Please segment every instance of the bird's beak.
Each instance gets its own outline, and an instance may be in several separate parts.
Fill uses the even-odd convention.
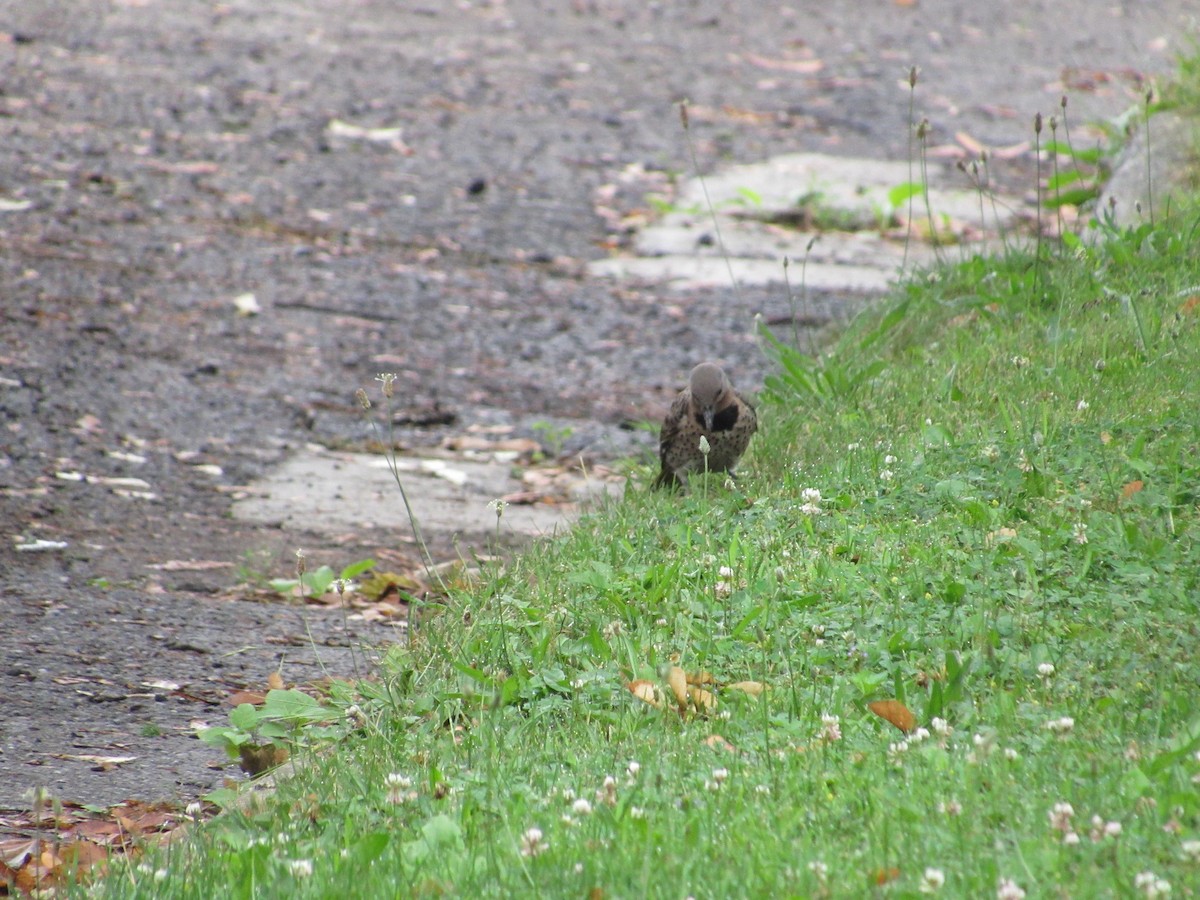
[[[703,409],[704,430],[710,433],[713,429],[714,411],[710,408]]]

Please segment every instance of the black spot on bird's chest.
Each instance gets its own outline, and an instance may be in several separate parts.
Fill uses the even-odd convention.
[[[713,433],[718,433],[730,430],[737,424],[739,413],[738,405],[734,403],[717,412],[713,419]],[[703,430],[704,426],[703,416],[699,413],[694,416],[699,427]]]

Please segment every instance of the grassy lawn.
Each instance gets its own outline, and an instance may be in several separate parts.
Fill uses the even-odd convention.
[[[779,363],[759,398],[760,429],[737,484],[699,478],[686,495],[648,491],[649,469],[635,467],[627,495],[439,604],[420,608],[410,644],[389,649],[370,681],[338,686],[320,702],[287,691],[233,714],[236,731],[290,746],[297,771],[251,803],[219,791],[226,813],[110,872],[80,893],[117,897],[277,897],[524,896],[613,898],[942,896],[963,897],[1190,897],[1200,890],[1200,215],[1193,212],[1098,243],[964,260],[917,277],[852,325],[828,354],[813,360],[763,333],[763,349]]]
[[[424,609],[410,647],[392,647],[379,666],[380,677],[327,702],[343,711],[297,742],[297,772],[264,801],[229,812],[102,880],[91,892],[122,897],[574,896],[578,897],[895,896],[1020,897],[1193,896],[1200,881],[1200,292],[1200,219],[1194,216],[1070,254],[968,260],[917,279],[855,325],[820,363],[763,340],[781,363],[760,397],[761,429],[736,487],[711,478],[684,495],[647,492],[635,478],[625,499],[587,518],[566,538],[538,546],[441,607]],[[681,714],[670,682],[672,666],[706,684]],[[917,723],[906,734],[868,707],[877,700],[898,700]]]

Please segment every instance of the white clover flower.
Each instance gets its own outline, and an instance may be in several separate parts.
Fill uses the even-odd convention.
[[[890,469],[886,468],[880,471],[879,476],[880,480],[884,482],[891,482],[894,478],[894,472]]]
[[[544,852],[549,849],[549,845],[544,839],[543,833],[540,828],[535,827],[531,827],[524,832],[521,838],[520,845],[521,856],[534,857]]]
[[[203,806],[198,800],[188,803],[185,809],[185,815],[189,818],[195,821],[199,820],[203,812]]]
[[[847,452],[853,452],[859,450],[861,447],[861,443],[857,442],[852,442],[847,445]]]
[[[729,769],[721,767],[723,768],[714,768],[712,771],[712,779],[718,783],[722,783],[728,779],[729,775]]]
[[[591,803],[585,798],[577,798],[572,805],[572,811],[578,815],[590,815],[593,811]]]
[[[998,449],[995,445],[989,445],[984,447],[980,454],[989,462],[994,462],[999,459],[1000,453]]]
[[[1169,882],[1148,871],[1144,871],[1135,875],[1134,884],[1135,890],[1140,891],[1146,898],[1158,898],[1168,896],[1171,892],[1171,886]]]
[[[313,861],[306,859],[296,859],[287,862],[287,868],[292,875],[298,878],[305,878],[310,877],[313,873]]]
[[[937,868],[927,867],[924,872],[919,887],[919,892],[927,894],[932,894],[937,892],[945,885],[945,875],[943,871]]]
[[[917,727],[908,738],[910,743],[919,743],[929,738],[930,734],[929,730],[923,727]]]
[[[1063,844],[1069,846],[1077,846],[1080,842],[1080,837],[1075,831],[1067,831],[1063,837]]]
[[[892,465],[898,462],[898,460],[896,456],[890,454],[886,454],[884,458],[884,464],[888,466]]]
[[[1064,736],[1070,732],[1073,728],[1075,723],[1073,717],[1065,716],[1058,719],[1050,720],[1045,723],[1045,728],[1050,731],[1060,736]]]
[[[941,737],[949,737],[953,731],[953,727],[943,718],[937,717],[933,717],[931,721],[931,727],[934,732]]]
[[[1057,802],[1048,813],[1052,829],[1058,831],[1065,833],[1071,831],[1071,819],[1074,815],[1074,810],[1071,804],[1066,802]]]
[[[1185,859],[1195,862],[1200,860],[1200,840],[1189,840],[1181,843],[1181,852]]]
[[[811,503],[805,503],[800,506],[799,510],[802,515],[813,517],[821,515],[823,511],[819,505]]]
[[[1088,543],[1087,528],[1087,524],[1080,522],[1073,525],[1072,539],[1075,543],[1083,545]]]
[[[1024,900],[1026,893],[1013,879],[1003,878],[998,883],[996,896],[998,900]]]
[[[645,818],[645,812],[641,807],[631,806],[629,810],[631,818],[638,820]]]
[[[1034,471],[1034,465],[1030,462],[1024,449],[1022,448],[1019,452],[1017,465],[1019,470],[1024,473],[1029,473]]]
[[[835,742],[841,739],[842,735],[840,728],[840,716],[825,714],[821,716],[822,726],[822,730],[820,734],[820,739],[826,742]]]
[[[824,883],[828,877],[828,867],[823,861],[815,860],[808,863],[807,869],[812,872],[819,882]]]
[[[413,782],[411,778],[400,773],[393,772],[385,776],[384,783],[386,790],[386,799],[388,803],[395,805],[406,803],[417,798],[417,793],[411,790]]]
[[[1085,411],[1089,408],[1090,404],[1084,399],[1080,399],[1076,406],[1077,411]]]
[[[627,768],[628,774],[632,777],[636,777],[640,771],[641,767],[640,763],[635,760],[629,762]]]
[[[1003,756],[1008,761],[1015,761],[1020,758],[1019,752],[1015,748],[1007,747],[1003,749]]]
[[[822,503],[822,496],[820,490],[815,488],[806,488],[801,491],[801,499],[803,503],[818,504]]]
[[[496,498],[489,501],[487,507],[496,515],[497,519],[501,518],[508,506],[508,502],[500,498]]]
[[[1029,365],[1030,360],[1027,357],[1015,355],[1011,359],[1012,365],[1017,368],[1023,368]]]
[[[1047,662],[1039,664],[1037,671],[1040,678],[1047,679],[1053,676],[1056,671],[1054,664]]]

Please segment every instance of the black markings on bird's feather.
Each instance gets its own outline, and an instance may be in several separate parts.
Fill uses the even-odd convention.
[[[728,406],[716,413],[713,419],[713,425],[712,432],[717,433],[731,430],[737,423],[739,412],[737,403]],[[695,418],[698,425],[703,429],[704,421],[702,414],[697,411]]]

